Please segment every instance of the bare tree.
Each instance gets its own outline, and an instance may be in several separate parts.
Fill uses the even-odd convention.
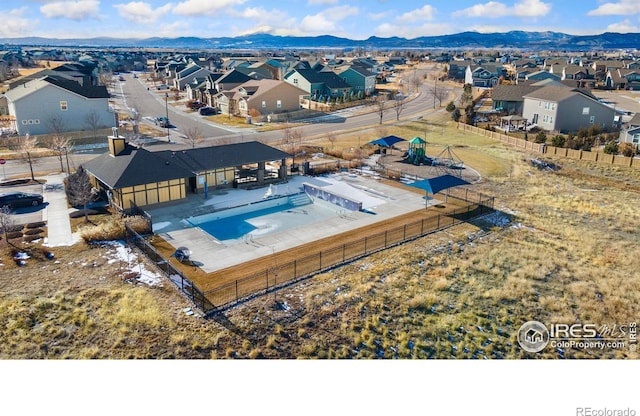
[[[420,86],[421,86],[422,82],[420,78],[417,74],[417,70],[412,70],[412,75],[409,80],[410,88],[411,88],[416,92],[418,91]]]
[[[85,122],[86,124],[92,132],[93,133],[93,137],[96,138],[97,136],[97,131],[102,127],[99,114],[94,110],[92,109],[86,114],[85,118]]]
[[[287,125],[283,131],[283,138],[282,142],[286,149],[292,156],[292,164],[295,169],[295,157],[297,149],[298,144],[302,141],[302,135],[301,131],[292,128],[291,126]]]
[[[331,131],[326,134],[327,139],[330,143],[331,145],[331,149],[334,149],[336,140],[337,140],[337,136],[336,136],[335,132]]]
[[[199,127],[198,126],[194,126],[186,129],[184,133],[185,137],[189,143],[191,143],[192,148],[195,148],[196,144],[200,142],[201,140],[201,131]]]
[[[65,123],[63,118],[61,114],[50,114],[46,119],[46,124],[53,134],[60,137],[65,130]]]
[[[9,233],[15,225],[14,217],[12,217],[10,208],[6,206],[0,208],[0,232],[2,232],[7,243],[7,244],[11,244],[8,237]]]
[[[84,168],[81,165],[74,173],[69,175],[65,180],[66,184],[65,185],[67,195],[69,202],[72,206],[78,206],[82,204],[85,216],[85,222],[89,223],[89,219],[87,209],[87,204],[94,201],[98,198],[99,194],[96,188],[93,187],[90,181],[89,176]]]
[[[375,99],[375,104],[376,110],[379,116],[379,124],[382,124],[384,114],[386,110],[386,98],[388,98],[384,95],[378,95]]]
[[[395,111],[396,115],[396,120],[398,121],[402,112],[404,108],[405,101],[403,96],[399,94],[396,94],[393,107]]]
[[[65,171],[63,163],[63,156],[67,156],[67,169],[69,172],[68,159],[68,152],[70,151],[71,145],[70,139],[64,136],[60,135],[60,136],[56,135],[47,143],[47,147],[54,152],[55,156],[59,159],[62,173]]]
[[[18,152],[21,156],[24,161],[29,164],[30,171],[32,180],[35,181],[33,166],[38,160],[34,157],[34,153],[37,148],[37,138],[33,137],[30,137],[29,133],[26,133],[24,137],[18,139]]]

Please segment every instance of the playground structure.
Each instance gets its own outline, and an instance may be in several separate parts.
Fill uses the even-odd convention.
[[[423,139],[417,136],[409,141],[409,147],[407,152],[407,156],[406,160],[415,165],[432,165],[432,159],[427,156],[426,152],[426,148],[427,142]]]
[[[446,146],[436,157],[432,159],[432,165],[440,168],[445,173],[454,172],[459,178],[461,175],[461,171],[464,167],[464,163],[460,158],[455,155],[450,146]]]

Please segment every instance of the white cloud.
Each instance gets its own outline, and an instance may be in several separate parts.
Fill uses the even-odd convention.
[[[37,21],[20,17],[20,14],[13,14],[13,12],[20,13],[20,9],[15,9],[11,11],[13,17],[9,19],[5,19],[2,25],[0,25],[0,37],[13,37],[28,36],[33,35],[33,27],[37,25]]]
[[[149,24],[154,22],[169,12],[172,6],[171,4],[167,4],[154,10],[150,4],[145,2],[132,2],[125,4],[117,4],[112,7],[117,9],[120,16],[129,21],[140,24]]]
[[[607,26],[606,32],[625,33],[635,33],[640,32],[640,27],[633,25],[627,18],[621,22],[613,23]]]
[[[337,23],[347,17],[358,14],[360,10],[356,7],[346,6],[336,6],[338,7],[329,8],[317,14],[305,16],[300,23],[299,28],[300,32],[309,33],[334,34],[334,33],[338,28]]]
[[[243,31],[244,34],[249,33],[256,33],[260,32],[273,33],[273,27],[285,27],[289,28],[296,25],[296,19],[291,17],[285,12],[280,10],[274,9],[268,11],[261,7],[250,7],[240,11],[230,11],[229,16],[245,19],[252,21],[252,29]]]
[[[339,1],[337,0],[308,0],[308,4],[311,5],[332,5],[337,3]]]
[[[402,14],[398,19],[405,22],[428,21],[434,20],[437,11],[432,5],[426,5],[421,8],[413,10],[409,12]]]
[[[390,15],[390,12],[388,11],[384,11],[386,12],[374,13],[369,13],[368,15],[370,19],[375,21],[384,19]]]
[[[606,3],[601,5],[596,9],[590,11],[586,14],[593,16],[604,15],[624,15],[635,14],[640,13],[640,2],[637,0],[621,0],[616,3]]]
[[[477,4],[468,8],[454,12],[453,16],[492,18],[498,18],[507,16],[522,17],[538,17],[547,15],[551,9],[551,3],[545,3],[539,0],[523,0],[510,7],[500,2],[492,1],[482,4]]]
[[[23,7],[18,9],[13,9],[8,12],[11,16],[15,16],[19,17],[24,15],[28,10],[28,8],[27,7]]]
[[[179,3],[173,8],[173,12],[179,15],[191,16],[210,15],[214,15],[221,12],[227,12],[230,7],[242,5],[247,0],[218,0],[214,1],[208,0],[188,0]]]
[[[64,18],[79,21],[89,18],[99,18],[99,1],[95,0],[81,0],[79,1],[59,1],[46,4],[40,7],[40,12],[48,18]]]

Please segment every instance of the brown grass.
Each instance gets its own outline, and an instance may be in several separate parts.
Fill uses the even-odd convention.
[[[0,358],[430,358],[559,358],[561,353],[549,347],[535,356],[524,352],[517,347],[516,333],[522,322],[532,319],[560,323],[587,322],[624,325],[639,316],[640,281],[637,271],[640,242],[639,228],[640,172],[620,167],[602,167],[579,161],[555,160],[563,169],[554,173],[541,172],[522,161],[529,155],[489,143],[468,148],[476,153],[489,155],[506,168],[488,169],[483,182],[475,189],[495,196],[500,215],[465,224],[365,258],[268,295],[246,302],[208,320],[185,314],[182,309],[193,306],[167,281],[157,288],[123,282],[121,264],[108,262],[108,248],[79,243],[72,247],[52,247],[56,260],[47,260],[38,243],[18,243],[34,254],[24,267],[16,266],[5,241],[0,241]],[[638,354],[623,350],[588,351],[567,349],[561,355],[567,358],[638,358]]]

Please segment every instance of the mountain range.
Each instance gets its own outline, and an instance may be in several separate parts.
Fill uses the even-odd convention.
[[[35,37],[9,38],[0,39],[0,43],[6,45],[103,48],[116,47],[187,49],[319,49],[353,49],[360,48],[372,50],[381,49],[473,49],[481,48],[504,49],[585,51],[602,50],[635,50],[640,44],[640,33],[613,33],[609,32],[596,35],[573,35],[557,32],[541,32],[511,31],[502,33],[463,32],[449,35],[427,36],[410,39],[399,37],[382,38],[373,36],[363,40],[356,40],[328,35],[318,36],[280,36],[260,33],[243,36],[206,38],[196,37],[179,37],[175,38],[155,37],[142,39],[102,37],[79,39],[56,39]]]

